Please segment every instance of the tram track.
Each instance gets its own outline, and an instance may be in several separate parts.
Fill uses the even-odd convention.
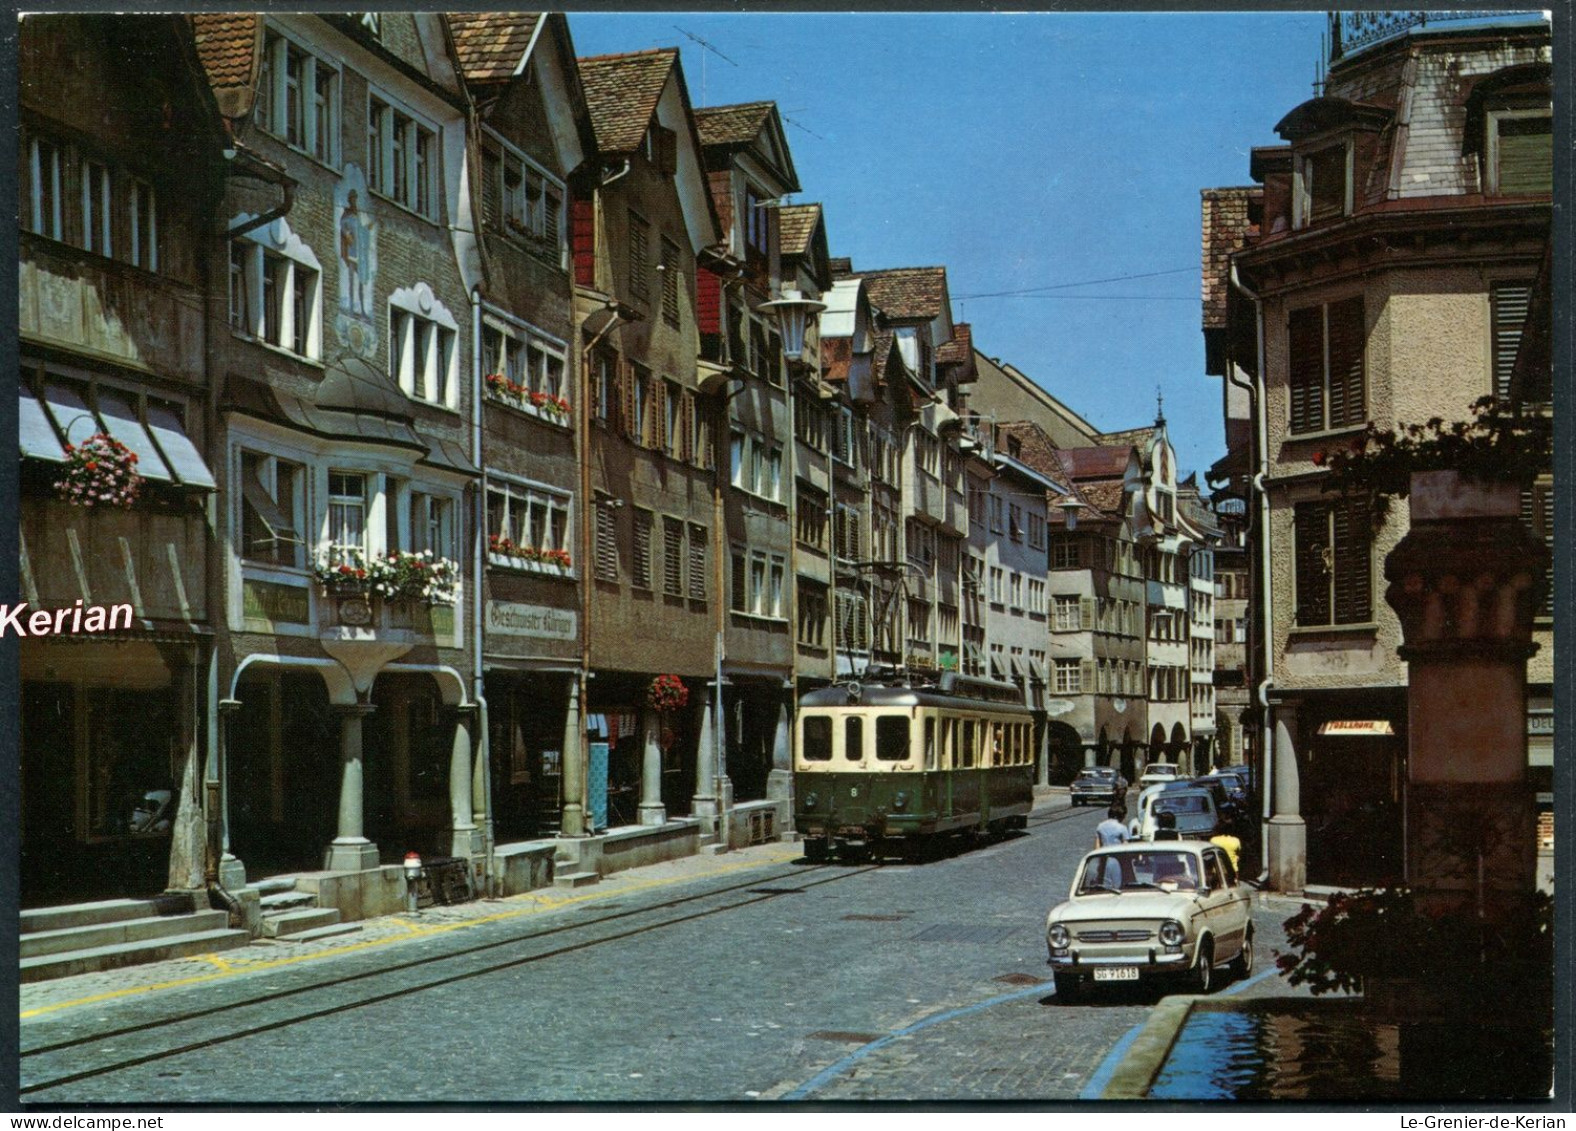
[[[18,1058],[24,1068],[49,1066],[51,1058],[70,1056],[71,1070],[23,1084],[17,1094],[28,1095],[297,1025],[569,954],[806,891],[875,870],[877,866],[857,867],[823,865],[792,867],[732,884],[598,917],[561,924],[436,955],[326,979],[158,1019],[21,1050]],[[602,934],[402,986],[313,1007],[302,1012],[199,1035],[181,1034],[178,1029],[318,992],[326,993],[352,986],[366,990],[371,980],[397,977],[437,965],[573,933],[593,932],[600,926],[671,910],[741,892],[746,897]],[[83,1054],[116,1052],[105,1043],[131,1035],[140,1038],[165,1033],[175,1042],[153,1050],[82,1066]],[[834,873],[794,886],[771,886],[825,872]]]

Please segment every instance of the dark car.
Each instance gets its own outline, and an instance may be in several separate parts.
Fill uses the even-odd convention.
[[[1080,772],[1071,784],[1069,790],[1072,805],[1079,806],[1095,803],[1109,805],[1114,803],[1120,794],[1125,794],[1126,783],[1114,769],[1109,767],[1093,767]]]
[[[1251,808],[1251,796],[1246,780],[1233,771],[1218,771],[1210,776],[1224,783],[1229,793],[1245,813]]]

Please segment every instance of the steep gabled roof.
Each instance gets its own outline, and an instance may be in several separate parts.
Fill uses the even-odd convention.
[[[936,349],[935,359],[938,364],[966,364],[972,362],[973,352],[971,332],[971,323],[956,323],[953,328],[953,337]]]
[[[261,16],[256,13],[203,12],[190,14],[195,49],[221,112],[228,118],[241,118],[250,111],[254,94],[253,77],[260,45]]]
[[[872,303],[891,319],[902,321],[930,320],[942,315],[946,294],[946,268],[940,266],[857,272],[865,281]]]
[[[660,48],[640,52],[588,57],[579,60],[581,79],[594,127],[599,150],[605,154],[628,154],[640,147],[679,54],[678,48]]]
[[[702,145],[709,148],[715,146],[739,147],[749,145],[758,136],[775,104],[769,100],[756,102],[696,109],[695,114],[696,126]]]
[[[470,82],[504,81],[516,75],[529,49],[542,17],[540,13],[478,12],[449,13],[456,55],[464,76]]]
[[[786,256],[801,256],[809,253],[811,241],[821,217],[821,205],[816,203],[798,205],[787,205],[779,209],[779,230],[781,253]]]
[[[1099,444],[1104,447],[1135,447],[1146,451],[1157,432],[1156,426],[1142,427],[1100,434],[1097,438]]]

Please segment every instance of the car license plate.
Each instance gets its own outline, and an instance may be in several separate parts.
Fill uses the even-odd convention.
[[[1115,967],[1098,967],[1093,970],[1094,981],[1134,981],[1139,979],[1139,969],[1135,966],[1117,966]]]

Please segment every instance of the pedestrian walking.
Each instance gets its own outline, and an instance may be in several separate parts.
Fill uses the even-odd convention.
[[[1101,848],[1128,842],[1129,834],[1125,822],[1126,811],[1122,806],[1112,805],[1108,810],[1106,819],[1097,825],[1095,833],[1095,848]],[[1108,858],[1104,860],[1102,882],[1104,886],[1114,889],[1121,888],[1121,862],[1114,858]]]

